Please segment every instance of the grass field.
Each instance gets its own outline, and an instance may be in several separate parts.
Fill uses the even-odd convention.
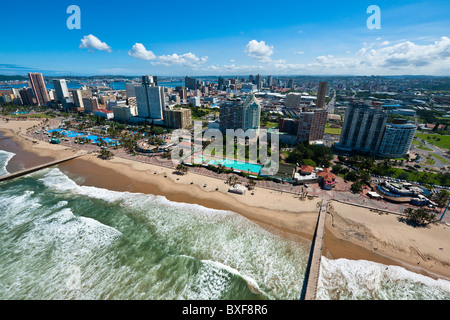
[[[341,133],[342,129],[340,128],[331,128],[327,127],[326,129],[325,127],[325,134],[337,135],[341,135]]]
[[[425,151],[433,151],[433,149],[428,148],[423,145],[418,145],[420,146],[416,146],[417,148]]]
[[[450,150],[450,135],[427,134],[422,133],[416,133],[416,137],[417,137],[430,143],[440,148]]]
[[[446,158],[435,153],[430,154],[435,158],[441,162],[446,164],[450,164],[450,161]]]

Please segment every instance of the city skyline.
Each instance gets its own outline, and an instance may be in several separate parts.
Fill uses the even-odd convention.
[[[391,1],[349,1],[344,4],[327,1],[316,4],[299,1],[281,1],[275,7],[269,3],[240,2],[230,1],[221,5],[203,2],[191,7],[174,0],[171,7],[159,2],[144,3],[133,1],[116,11],[117,2],[108,2],[108,6],[84,1],[74,3],[63,1],[56,4],[26,2],[8,4],[9,14],[2,19],[2,29],[10,34],[21,34],[20,39],[0,44],[0,74],[12,75],[39,72],[54,76],[70,74],[77,75],[138,75],[144,73],[172,76],[192,75],[199,76],[235,74],[310,75],[450,75],[449,3],[442,1],[420,1],[405,4]],[[367,20],[371,15],[366,12],[368,7],[374,4],[380,7],[381,29],[368,29]],[[80,29],[69,29],[65,23],[71,15],[65,11],[72,3],[80,8]],[[42,21],[36,28],[36,18]]]

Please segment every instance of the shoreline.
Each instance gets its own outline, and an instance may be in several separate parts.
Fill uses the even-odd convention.
[[[84,177],[81,185],[88,185],[118,191],[137,192],[164,196],[171,201],[199,204],[209,208],[233,211],[256,223],[266,230],[287,239],[304,243],[312,240],[317,219],[317,203],[322,200],[316,198],[312,200],[299,200],[290,195],[257,187],[254,195],[240,195],[228,193],[228,186],[221,180],[188,172],[186,175],[175,175],[172,169],[116,157],[110,160],[102,160],[93,155],[87,155],[80,158],[58,165],[61,171],[70,176]],[[397,221],[397,216],[372,212],[372,210],[330,201],[332,209],[328,214],[325,235],[323,256],[333,259],[345,258],[351,260],[367,260],[389,265],[397,265],[413,272],[425,275],[434,279],[450,280],[450,254],[450,240],[450,228],[442,224],[429,226],[428,230],[418,230]],[[0,128],[4,134],[20,144],[22,148],[33,153],[38,157],[48,157],[57,158],[74,154],[76,150],[59,145],[53,145],[43,141],[33,144],[32,139],[23,136],[19,130]],[[439,235],[441,240],[437,245],[433,243]]]

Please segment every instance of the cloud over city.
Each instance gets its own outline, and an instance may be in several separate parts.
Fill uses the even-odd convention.
[[[95,36],[91,34],[90,34],[86,36],[84,36],[82,40],[81,38],[81,43],[79,47],[80,49],[84,49],[85,48],[89,50],[97,50],[111,52],[112,50],[110,46],[109,46],[104,42],[103,42]]]
[[[142,43],[135,43],[130,51],[128,52],[129,56],[142,60],[148,61],[152,60],[151,65],[161,65],[170,66],[175,65],[191,67],[197,67],[207,62],[208,56],[198,57],[194,54],[190,52],[183,54],[160,55],[160,56],[155,55],[152,51],[146,49]]]

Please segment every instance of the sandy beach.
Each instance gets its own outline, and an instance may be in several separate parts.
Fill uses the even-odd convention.
[[[296,241],[311,241],[316,223],[321,198],[300,199],[294,195],[257,187],[253,196],[249,191],[244,195],[232,194],[227,192],[229,186],[222,180],[189,172],[184,175],[175,174],[172,169],[116,157],[109,160],[100,160],[94,153],[59,165],[60,170],[71,177],[82,177],[83,181],[78,183],[119,191],[138,192],[165,196],[169,200],[174,201],[199,204],[211,208],[234,211],[257,223],[267,230]],[[335,259],[341,258],[370,260],[388,265],[399,265],[409,270],[435,278],[450,279],[450,228],[444,224],[431,225],[425,228],[415,228],[398,220],[398,215],[374,212],[372,210],[333,201],[330,203],[323,255]],[[42,121],[0,121],[0,130],[3,135],[18,143],[24,152],[35,154],[32,162],[42,161],[48,158],[56,159],[75,154],[78,150],[41,141],[35,142],[24,134],[28,129]],[[16,158],[28,156],[24,153]]]

